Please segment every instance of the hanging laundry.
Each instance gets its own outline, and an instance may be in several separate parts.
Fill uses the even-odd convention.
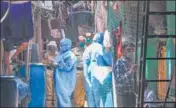
[[[73,16],[74,18],[72,11],[73,13],[73,8],[68,8],[67,10],[68,16],[67,20],[67,24],[71,26],[73,25]]]
[[[48,20],[42,19],[41,20],[41,29],[42,37],[43,39],[47,39],[51,34],[50,28],[49,27]]]
[[[11,3],[10,8],[9,14],[8,14],[6,19],[1,23],[1,34],[4,40],[4,46],[6,51],[9,51],[14,49],[14,46],[18,46],[24,42],[28,42],[33,36],[34,31],[33,28],[32,11],[31,5],[32,6],[30,1],[19,3]],[[1,2],[1,15],[4,15],[8,7],[8,2]]]
[[[54,19],[50,21],[51,29],[59,29],[59,26],[60,24],[58,19]]]
[[[119,7],[117,1],[115,4],[114,2],[113,8],[115,11],[119,11]]]

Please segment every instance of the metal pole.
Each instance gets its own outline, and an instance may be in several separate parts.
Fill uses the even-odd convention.
[[[114,107],[117,107],[117,97],[115,83],[115,78],[113,70],[112,72],[112,79],[113,93],[113,99]],[[113,34],[113,42],[114,40],[113,45],[114,43],[113,47],[114,45],[113,50],[114,53],[113,54],[113,61],[112,66],[113,68],[111,69],[114,69],[114,65],[116,61],[116,42],[117,42],[115,37]]]
[[[137,57],[138,53],[137,55],[138,47],[138,30],[139,16],[139,9],[140,1],[137,1],[137,18],[136,31],[136,44],[135,53],[136,51],[135,56],[135,63],[137,63],[138,59]]]
[[[142,31],[141,44],[140,48],[141,46],[140,59],[140,65],[139,69],[140,67],[139,72],[139,82],[140,84],[138,90],[138,106],[139,108],[139,104],[141,100],[140,101],[141,92],[141,88],[140,90],[141,84],[140,80],[141,81],[142,66],[143,67],[142,65],[143,61],[142,62],[143,58],[142,60],[143,56],[143,51],[144,53],[143,48],[144,50],[143,46],[144,40],[143,41],[144,35],[144,31],[145,27],[144,29],[144,24],[145,18],[143,14],[143,18]],[[142,11],[145,12],[145,5],[146,1],[144,1],[143,6],[144,6]]]
[[[138,62],[138,26],[139,20],[138,22],[139,18],[139,7],[140,1],[137,1],[137,18],[136,31],[136,40],[135,53],[135,64],[139,63]],[[136,83],[137,85],[136,81],[137,83],[136,79],[137,81],[137,76],[136,75],[138,74],[134,73],[134,82],[135,80],[134,85],[134,91],[136,91]]]
[[[112,70],[112,80],[113,94],[113,101],[114,107],[117,107],[117,97],[115,83],[115,78],[114,73]],[[111,36],[114,36],[112,37],[113,41],[113,58],[112,67],[114,67],[114,65],[116,61],[116,42],[117,42],[114,34],[111,33]],[[109,9],[110,1],[107,1],[108,9],[107,13],[108,11],[108,17],[110,13],[109,14]],[[108,20],[109,16],[107,19],[107,28],[108,26]],[[111,69],[113,70],[113,68]]]
[[[142,84],[144,84],[146,67],[146,55],[147,51],[146,53],[147,49],[147,42],[148,38],[147,40],[148,30],[148,22],[149,16],[148,18],[149,9],[149,5],[150,1],[149,3],[150,0],[149,0],[147,1],[146,2],[146,8],[145,12],[146,10],[145,15],[145,29],[144,34],[145,32],[144,39],[144,46],[143,61],[143,66],[142,75],[141,79],[142,77],[141,86],[141,100],[140,107],[143,107],[144,101],[144,85]]]
[[[37,35],[36,34],[37,43],[39,47],[39,53],[40,55],[39,60],[40,62],[43,58],[43,41],[41,31],[41,15],[39,11],[36,16],[37,16],[36,21],[37,26],[36,24],[37,28],[36,27],[37,31],[36,29],[35,31]],[[41,10],[40,1],[37,1],[37,5],[36,3],[37,7],[39,7]]]
[[[26,74],[26,80],[29,85],[30,77],[30,65],[29,67],[30,63],[29,65],[30,61],[30,59],[31,53],[30,55],[31,51],[31,41],[29,41],[29,44],[27,50],[27,58],[26,67],[26,71],[25,76]]]

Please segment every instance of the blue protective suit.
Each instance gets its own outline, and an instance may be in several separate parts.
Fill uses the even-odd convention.
[[[84,78],[84,85],[86,94],[86,98],[88,106],[89,107],[95,107],[95,103],[93,98],[93,94],[91,88],[92,87],[91,82],[91,75],[90,71],[88,71],[90,63],[89,52],[89,50],[90,46],[89,46],[87,47],[86,47],[84,52],[83,55],[83,64]]]
[[[99,64],[101,61],[100,57],[103,53],[103,33],[97,33],[94,38],[93,41],[93,42],[90,46],[85,49],[83,56],[84,75],[85,79],[85,84],[86,94],[88,105],[88,107],[99,107],[100,105],[100,83],[96,77],[95,76],[95,71],[93,71],[93,67],[99,65]]]
[[[102,84],[101,82],[100,91],[100,107],[113,107],[113,98],[112,83],[112,74],[111,72],[105,76],[103,80],[102,78],[103,82]],[[112,62],[112,52],[111,50],[107,52],[106,53],[105,48],[103,48],[103,56],[102,54],[100,61],[102,61],[98,64],[101,66],[110,66],[111,68]]]
[[[58,103],[58,107],[72,107],[71,101],[71,97],[74,91],[76,83],[76,69],[77,61],[76,57],[71,51],[71,40],[70,40],[66,38],[60,41],[60,54],[57,55],[55,59],[55,62],[59,63],[57,64],[59,65],[55,67],[54,74],[54,85],[56,93]]]

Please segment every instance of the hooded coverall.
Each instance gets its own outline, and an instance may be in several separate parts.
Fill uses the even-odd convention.
[[[93,41],[93,43],[85,49],[83,56],[83,64],[84,70],[85,84],[86,94],[88,105],[88,107],[100,107],[100,83],[96,77],[97,77],[96,75],[97,71],[96,73],[93,68],[99,65],[101,61],[100,59],[101,59],[100,57],[103,53],[103,33],[98,33],[94,36]]]
[[[59,63],[57,64],[59,65],[55,67],[54,74],[54,83],[57,99],[58,103],[58,107],[72,107],[71,97],[74,91],[76,83],[76,70],[77,60],[75,56],[71,51],[71,40],[65,38],[60,41],[60,54],[57,55],[55,59],[55,62]]]

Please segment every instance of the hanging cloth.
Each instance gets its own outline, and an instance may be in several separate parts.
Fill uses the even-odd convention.
[[[25,1],[27,2],[17,3],[11,3],[9,13],[6,18],[1,25],[1,35],[4,40],[4,47],[6,51],[10,51],[16,48],[13,46],[18,46],[24,42],[28,42],[32,38],[34,34],[33,25],[32,7],[32,5],[30,1]],[[8,2],[1,2],[1,14],[2,16],[8,7]]]
[[[117,58],[120,58],[122,55],[122,23],[120,21],[120,24],[118,28],[118,30],[115,34],[116,38],[118,41],[116,45],[116,46],[117,56],[116,54]]]

